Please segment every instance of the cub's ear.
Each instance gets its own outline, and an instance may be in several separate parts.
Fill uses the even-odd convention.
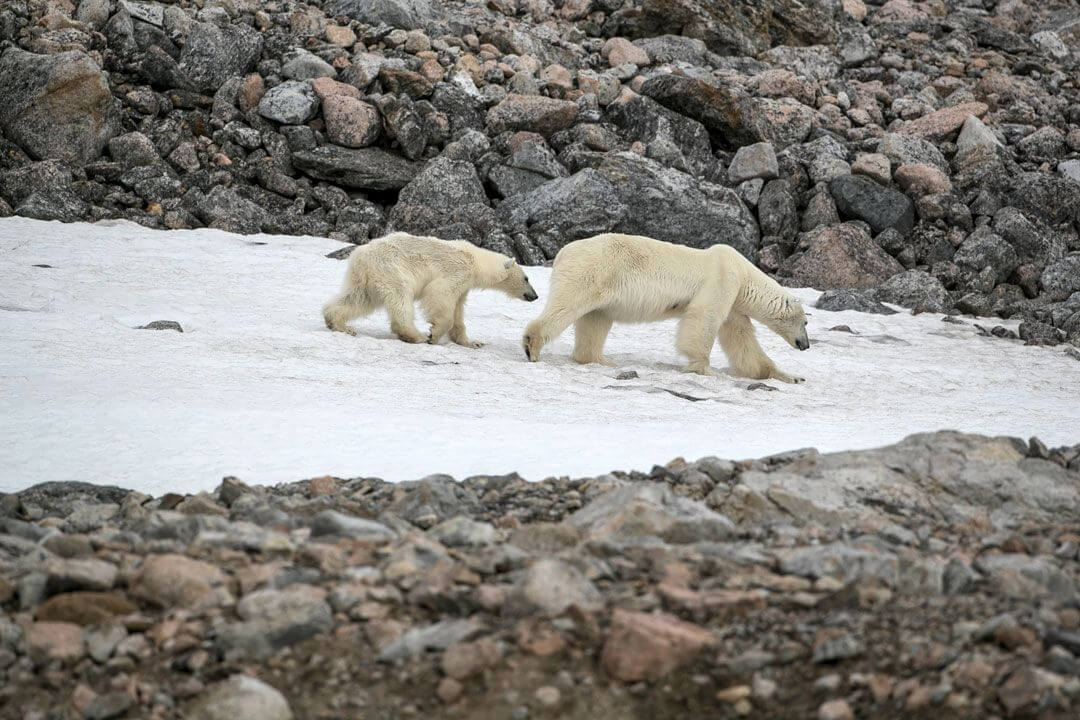
[[[507,259],[503,265],[503,268],[508,270],[509,269],[514,265],[514,260],[512,259]]]

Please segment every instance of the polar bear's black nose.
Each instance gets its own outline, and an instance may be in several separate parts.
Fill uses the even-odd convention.
[[[523,295],[523,299],[530,302],[537,300],[538,296],[535,291],[530,289]]]
[[[809,348],[810,344],[808,339],[800,338],[796,340],[796,345],[797,349],[802,350],[806,350]]]

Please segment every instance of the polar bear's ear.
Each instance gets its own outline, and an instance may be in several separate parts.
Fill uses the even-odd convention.
[[[503,269],[509,270],[514,264],[514,260],[512,259],[507,259],[503,265]]]

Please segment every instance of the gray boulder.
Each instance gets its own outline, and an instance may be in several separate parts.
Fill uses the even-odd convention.
[[[875,234],[889,228],[894,228],[904,234],[910,233],[915,224],[915,206],[911,199],[897,190],[883,186],[863,176],[848,175],[833,179],[828,185],[841,218],[846,219],[857,219],[868,223]]]
[[[257,106],[259,114],[263,117],[287,125],[300,125],[315,116],[318,111],[320,101],[311,84],[305,81],[288,80],[272,88],[265,93]]]
[[[13,47],[4,52],[0,59],[0,130],[35,159],[56,159],[75,164],[82,164],[98,158],[109,139],[121,131],[120,113],[104,74],[88,55],[80,51],[63,52],[52,55],[38,55]]]
[[[304,150],[292,153],[291,162],[295,167],[311,177],[355,189],[380,190],[400,189],[409,183],[421,167],[393,153],[374,147],[351,149],[328,145],[309,150]]]
[[[949,294],[939,279],[924,271],[913,269],[893,276],[881,284],[876,296],[879,300],[903,306],[919,312],[945,312],[950,306]]]
[[[714,164],[708,133],[702,124],[666,108],[650,98],[636,94],[626,93],[608,106],[605,118],[619,128],[623,137],[630,142],[639,141],[646,145],[646,156],[694,176],[702,176]]]
[[[852,223],[845,223],[818,231],[810,242],[810,247],[802,254],[789,258],[782,270],[791,276],[796,286],[811,287],[823,290],[875,287],[894,275],[903,272],[904,268],[876,244],[863,227]]]
[[[474,204],[487,205],[487,199],[482,185],[473,165],[468,162],[441,157],[428,163],[419,174],[402,189],[398,201],[389,214],[389,224],[395,229],[424,234],[447,222],[449,217],[461,207]]]
[[[1073,253],[1047,266],[1041,276],[1040,281],[1045,291],[1051,300],[1062,301],[1069,299],[1073,293],[1080,291],[1080,253]]]
[[[984,227],[974,232],[959,246],[952,260],[961,267],[973,272],[978,272],[989,267],[994,271],[997,283],[1005,282],[1019,263],[1018,255],[1012,246],[999,236]]]
[[[427,29],[437,27],[445,16],[439,4],[431,0],[331,0],[323,7],[328,15],[341,15],[373,25],[386,24],[396,28],[410,29]]]
[[[247,74],[261,57],[263,41],[262,35],[253,28],[241,23],[217,24],[206,22],[198,22],[193,25],[182,50],[179,66],[197,90],[205,92],[216,91],[229,77]]]
[[[639,234],[691,247],[703,248],[718,244],[730,245],[749,258],[754,259],[760,243],[760,234],[756,220],[734,190],[711,183],[697,180],[689,175],[629,152],[619,152],[605,157],[598,170],[606,178],[626,209],[612,230],[632,234]]]

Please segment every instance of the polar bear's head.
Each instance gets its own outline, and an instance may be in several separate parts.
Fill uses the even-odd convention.
[[[792,346],[800,350],[805,350],[811,347],[807,332],[807,319],[801,304],[797,299],[791,296],[787,296],[779,299],[767,317],[762,319],[763,324],[785,340]]]
[[[531,302],[536,300],[538,296],[521,267],[512,259],[507,259],[502,266],[503,276],[496,287],[510,296]]]

